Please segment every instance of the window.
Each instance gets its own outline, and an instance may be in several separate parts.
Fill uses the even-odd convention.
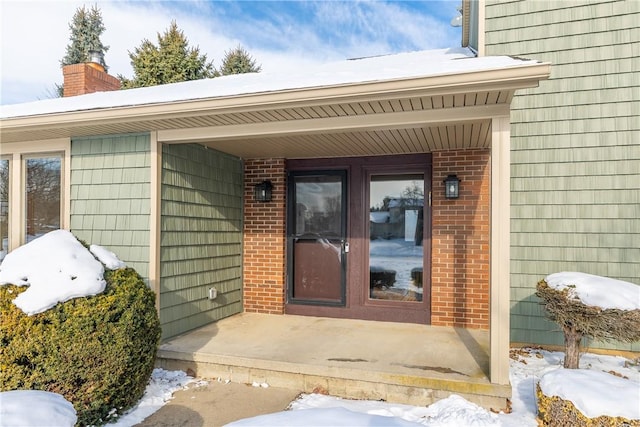
[[[9,166],[9,158],[0,158],[0,262],[8,252],[9,248],[8,232],[9,230],[9,179],[10,175]]]
[[[51,231],[68,227],[69,197],[69,158],[70,144],[69,138],[17,143],[3,143],[0,164],[0,261],[12,250]]]
[[[421,302],[423,298],[423,266],[424,254],[423,250],[424,208],[424,174],[398,174],[396,175],[372,175],[370,179],[369,243],[370,289],[370,299],[395,300],[413,302]]]
[[[31,157],[25,159],[26,180],[25,191],[25,234],[27,242],[43,235],[50,231],[59,229],[61,224],[61,157],[59,156]]]

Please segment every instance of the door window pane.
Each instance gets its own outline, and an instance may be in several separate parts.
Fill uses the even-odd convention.
[[[25,214],[26,232],[26,241],[28,242],[50,231],[60,229],[61,211],[61,158],[56,156],[51,157],[31,158],[26,159],[26,210]]]
[[[8,252],[8,230],[9,208],[9,159],[0,159],[0,262]]]
[[[346,183],[346,175],[341,171],[329,172],[316,174],[291,174],[289,180],[292,192],[292,208],[290,212],[294,216],[291,220],[288,241],[291,259],[289,275],[289,296],[292,300],[324,305],[344,305],[345,291],[345,255],[343,251],[344,243],[345,221],[344,190]]]
[[[408,301],[415,302],[422,301],[423,293],[423,247],[424,179],[422,174],[404,174],[402,175],[386,175],[372,176],[370,182],[370,219],[369,223],[370,237],[370,254],[369,258],[370,274],[370,299]]]
[[[322,175],[318,176],[296,176],[295,189],[296,214],[295,229],[295,235],[312,234],[318,234],[336,236],[342,236],[342,177],[334,175]]]

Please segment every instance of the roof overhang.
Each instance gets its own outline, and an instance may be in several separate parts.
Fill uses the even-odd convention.
[[[516,90],[537,87],[540,81],[549,77],[551,64],[527,61],[519,65],[431,75],[395,78],[362,82],[348,82],[318,86],[204,97],[200,99],[176,99],[132,105],[112,105],[67,111],[52,110],[30,115],[16,114],[0,119],[0,139],[3,143],[124,133],[157,132],[157,140],[164,143],[200,143],[243,158],[262,157],[304,157],[370,155],[422,152],[469,147],[486,147],[489,143],[491,118],[509,115],[510,103]],[[458,61],[474,61],[476,58],[463,58]]]

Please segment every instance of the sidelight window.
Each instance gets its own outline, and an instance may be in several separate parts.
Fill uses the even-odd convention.
[[[370,299],[389,300],[419,302],[423,300],[423,267],[424,193],[424,176],[420,174],[401,174],[397,175],[372,175],[370,180],[369,243],[369,269]]]

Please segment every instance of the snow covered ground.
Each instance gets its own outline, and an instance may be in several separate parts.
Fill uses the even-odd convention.
[[[536,414],[535,387],[545,373],[565,371],[562,367],[564,353],[535,349],[512,349],[510,375],[513,390],[512,413],[493,414],[455,395],[427,407],[412,406],[376,401],[349,400],[318,394],[305,394],[290,404],[290,410],[234,422],[232,426],[267,426],[280,425],[303,426],[399,426],[420,425],[434,427],[493,426],[516,427],[537,427]],[[589,375],[627,382],[627,391],[611,390],[604,386],[586,388],[580,382],[573,386],[560,379],[563,386],[581,399],[588,408],[602,408],[601,411],[618,411],[626,414],[639,412],[640,392],[640,360],[631,360],[620,357],[585,353],[581,359],[580,372]],[[173,393],[186,387],[190,382],[197,381],[204,383],[215,380],[190,378],[184,372],[156,369],[143,397],[138,405],[111,426],[118,427],[133,426],[152,414],[170,400]],[[18,418],[23,422],[19,425],[41,426],[36,423],[30,423],[30,417],[43,417],[42,411],[33,411],[29,400],[21,399],[21,404],[9,407],[5,403],[4,393],[0,393],[0,426],[10,426],[5,420]],[[60,413],[52,412],[49,419],[60,418]],[[70,417],[68,425],[74,425]],[[267,384],[254,384],[263,387]]]
[[[411,275],[411,270],[415,268],[423,268],[423,247],[415,245],[414,241],[406,241],[403,239],[376,239],[370,241],[370,266],[388,270],[392,270],[396,272],[394,287],[413,291],[422,295],[422,288],[416,287],[413,282]]]

